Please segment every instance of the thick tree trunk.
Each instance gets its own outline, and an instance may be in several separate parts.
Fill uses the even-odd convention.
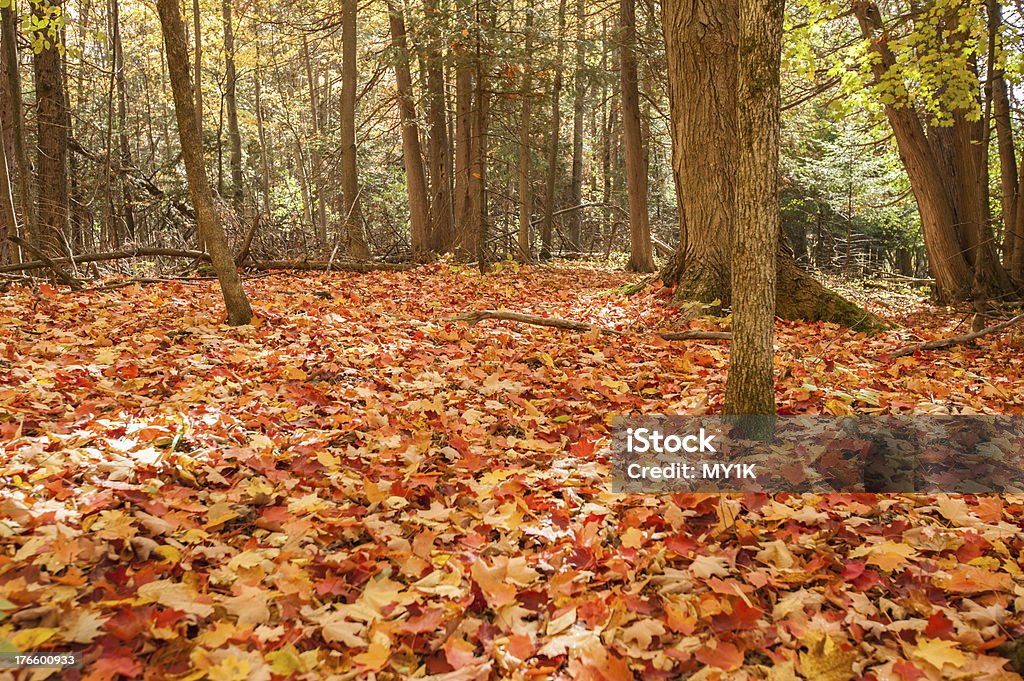
[[[638,75],[636,52],[636,24],[634,0],[620,0],[620,26],[621,34],[620,57],[620,72],[624,149],[630,221],[630,259],[626,269],[636,272],[653,272],[655,268],[650,231],[648,205],[648,182],[640,121]]]
[[[572,173],[570,191],[570,205],[577,206],[582,204],[584,129],[584,119],[586,100],[586,13],[585,0],[576,0],[576,58],[574,78],[573,139]],[[567,233],[570,250],[581,251],[581,239],[583,212],[578,210],[571,213]]]
[[[188,71],[188,59],[184,27],[178,9],[177,0],[158,0],[157,5],[167,53],[167,59],[183,158],[191,197],[194,205],[198,227],[218,277],[227,312],[227,322],[232,325],[243,325],[251,322],[252,312],[229,248],[226,235],[213,199],[203,160],[201,134],[195,109],[194,93]]]
[[[424,0],[424,7],[427,45],[425,50],[427,93],[427,111],[430,136],[428,151],[429,155],[431,195],[430,203],[431,249],[439,254],[450,250],[454,241],[454,226],[452,192],[452,168],[449,144],[447,106],[448,98],[445,89],[443,51],[440,34],[440,23],[442,19],[437,0]]]
[[[735,184],[737,157],[737,106],[739,10],[738,0],[666,0],[663,9],[673,141],[673,166],[680,211],[680,245],[660,274],[666,285],[677,285],[675,299],[730,305],[732,297],[732,231],[735,220]],[[776,312],[784,318],[833,321],[868,331],[884,325],[879,319],[822,287],[779,249],[776,254],[777,262]]]
[[[390,28],[394,49],[396,83],[402,130],[403,154],[410,214],[411,246],[414,259],[423,260],[430,256],[430,211],[418,125],[412,88],[405,24],[402,8],[393,0],[388,0]]]
[[[733,340],[730,350],[724,410],[725,414],[775,414],[773,333],[775,313],[776,257],[781,222],[778,199],[778,176],[780,117],[780,67],[784,11],[784,0],[741,0],[741,11],[738,94],[738,161],[736,191],[736,223],[732,233],[732,262]]]
[[[525,36],[523,74],[520,95],[522,109],[520,123],[518,194],[519,219],[517,241],[519,262],[528,262],[532,261],[531,242],[531,227],[533,199],[531,187],[531,166],[532,86],[532,66],[531,53],[533,46],[533,33],[534,11],[531,0],[526,0],[524,32]]]
[[[957,232],[954,206],[945,186],[940,163],[935,157],[916,112],[908,106],[895,106],[891,104],[884,108],[896,140],[900,156],[908,175],[921,217],[923,237],[940,300],[955,300],[968,298],[973,287],[973,274]],[[873,0],[853,0],[853,11],[859,22],[863,36],[870,41],[875,57],[870,61],[875,81],[882,81],[891,68],[896,68],[896,59],[887,45],[888,36],[881,24],[881,14]]]
[[[542,222],[541,227],[541,260],[551,259],[554,222],[556,184],[558,173],[558,152],[561,120],[560,103],[563,80],[564,41],[566,6],[566,0],[559,1],[556,56],[551,97],[551,117],[547,151],[547,160]]]
[[[58,38],[47,35],[47,45],[33,56],[36,90],[37,138],[38,151],[36,169],[38,207],[40,228],[40,249],[48,255],[63,255],[69,214],[67,113],[60,51],[57,44]],[[41,18],[51,11],[60,11],[61,3],[43,0],[33,6],[34,15]]]
[[[222,8],[225,60],[225,100],[230,150],[229,162],[231,173],[231,199],[236,210],[241,208],[243,196],[242,147],[237,108],[237,80],[235,58],[235,49],[232,0],[222,0]]]
[[[357,0],[343,0],[342,38],[343,46],[341,122],[340,127],[342,152],[341,161],[345,240],[348,254],[359,259],[369,259],[370,253],[363,230],[359,194],[360,190],[357,165],[357,151],[355,131],[357,72]]]

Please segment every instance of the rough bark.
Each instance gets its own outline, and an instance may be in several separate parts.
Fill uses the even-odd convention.
[[[390,28],[394,49],[396,84],[402,131],[403,154],[410,214],[411,247],[414,260],[424,260],[430,256],[430,211],[419,131],[412,88],[405,22],[402,9],[394,0],[388,0]]]
[[[781,222],[778,201],[778,179],[780,108],[780,67],[784,11],[784,0],[741,0],[738,95],[738,162],[736,192],[736,224],[732,232],[732,254],[733,341],[730,350],[724,410],[725,414],[775,414],[773,330],[775,317],[776,255]]]
[[[69,213],[67,111],[60,51],[57,44],[59,36],[47,34],[47,44],[32,56],[36,89],[37,143],[36,184],[40,230],[40,249],[48,255],[59,255],[63,252]],[[41,18],[53,11],[63,11],[59,1],[42,0],[33,6],[34,15]]]
[[[15,19],[13,9],[13,5],[9,3],[0,10],[0,30],[2,30],[2,42],[4,68],[11,109],[14,114],[13,119],[12,134],[14,155],[11,166],[14,172],[18,205],[23,222],[28,228],[29,242],[39,245],[39,230],[33,185],[25,132],[25,120],[22,93],[22,86],[18,62]]]
[[[203,122],[202,59],[202,35],[201,16],[199,0],[192,0],[192,5],[194,61],[192,74],[193,78],[196,122],[202,140]]]
[[[636,33],[635,0],[620,0],[620,28],[621,32],[620,57],[620,74],[623,127],[623,139],[630,223],[630,259],[626,269],[637,272],[653,272],[655,268],[649,221],[648,202],[648,181],[643,146],[639,104],[638,72],[636,54]]]
[[[660,274],[666,285],[676,285],[675,300],[725,304],[731,303],[731,233],[735,220],[734,180],[736,175],[737,101],[739,10],[738,0],[665,0],[663,17],[667,60],[673,144],[673,169],[680,211],[680,244]],[[867,331],[879,328],[885,323],[823,287],[798,267],[791,257],[777,249],[776,312],[784,318],[833,321]]]
[[[2,137],[5,132],[3,121],[0,121],[0,264],[20,261],[20,255],[18,249],[12,247],[14,243],[10,237],[18,237],[18,228],[11,187],[7,151],[7,145],[2,143]]]
[[[559,0],[556,55],[551,95],[551,116],[547,150],[547,160],[541,228],[541,260],[551,259],[553,237],[555,202],[555,193],[558,170],[558,152],[561,120],[560,103],[563,80],[564,41],[566,6],[566,0]]]
[[[341,111],[340,133],[341,137],[341,163],[345,242],[347,252],[350,256],[360,259],[369,259],[370,253],[363,229],[360,208],[360,189],[358,171],[355,125],[357,92],[357,0],[342,0],[342,35],[343,49]]]
[[[441,17],[437,0],[424,0],[424,7],[427,43],[425,48],[427,113],[430,136],[428,149],[429,157],[431,196],[430,202],[431,250],[440,253],[448,251],[452,246],[454,239],[454,225],[452,195],[452,166],[449,151],[447,101],[444,78],[443,49],[441,45],[440,30]]]
[[[1018,283],[1022,283],[1011,269],[1012,258],[1018,237],[1015,222],[1019,197],[1018,170],[1014,145],[1010,106],[1004,70],[998,56],[999,36],[1002,26],[1002,8],[999,0],[988,0],[989,48],[989,72],[988,87],[990,91],[1000,170],[1002,220],[1003,224],[1003,264],[1009,273]]]
[[[227,312],[227,322],[232,325],[244,325],[251,321],[252,311],[228,245],[228,241],[215,204],[204,166],[201,135],[195,108],[194,92],[188,71],[188,59],[184,28],[176,0],[158,0],[157,4],[165,45],[182,153],[191,198],[194,205],[198,227],[218,277]]]
[[[242,144],[239,126],[237,103],[237,79],[235,59],[235,49],[232,0],[222,0],[223,35],[225,58],[225,102],[227,118],[229,145],[229,162],[231,174],[231,201],[236,210],[240,209],[244,193],[242,163]]]
[[[474,156],[473,113],[475,88],[474,84],[475,70],[467,35],[462,35],[455,48],[456,75],[455,148],[455,236],[453,251],[457,259],[467,262],[475,259],[477,254],[476,243],[478,233],[476,216],[473,204],[473,186],[472,169]],[[467,21],[470,15],[468,3],[463,0],[459,5],[459,10]]]
[[[120,24],[120,0],[111,0],[110,5],[111,40],[113,51],[113,62],[117,96],[118,140],[118,149],[121,169],[133,167],[127,121],[127,85],[124,70],[124,54]],[[132,190],[128,181],[128,173],[120,173],[121,207],[127,235],[129,239],[136,240],[136,224],[132,202]],[[73,181],[78,173],[73,173]]]

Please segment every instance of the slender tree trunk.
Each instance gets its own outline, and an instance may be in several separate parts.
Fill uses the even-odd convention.
[[[127,234],[130,239],[137,239],[136,226],[132,198],[132,190],[128,182],[128,169],[133,166],[127,122],[127,87],[124,69],[124,56],[120,25],[119,0],[110,0],[110,16],[114,72],[117,95],[118,147],[121,168],[120,177],[122,210]]]
[[[452,192],[452,167],[449,143],[447,105],[448,98],[445,90],[444,67],[444,55],[440,33],[442,17],[437,0],[424,0],[425,28],[425,60],[427,113],[430,137],[428,150],[429,158],[431,194],[430,205],[430,228],[431,250],[441,254],[450,250],[454,241],[454,226]]]
[[[1009,272],[1016,239],[1020,236],[1015,231],[1015,222],[1019,193],[1017,162],[1014,146],[1010,107],[1004,69],[998,55],[999,35],[1002,28],[1002,7],[999,0],[987,0],[988,14],[989,41],[988,68],[989,72],[988,85],[991,95],[999,162],[1002,194],[1001,201],[1003,228],[1003,264]]]
[[[473,212],[475,235],[474,249],[479,268],[482,273],[487,271],[488,263],[486,248],[489,216],[488,207],[488,165],[489,143],[490,104],[488,70],[489,60],[484,51],[482,31],[478,31],[476,40],[475,79],[475,96],[476,108],[473,124],[473,152],[471,186],[472,197],[471,202]],[[489,32],[494,28],[495,18],[489,3],[485,0],[481,11],[481,0],[477,0],[476,5],[477,21],[485,31]]]
[[[14,114],[12,132],[14,155],[13,159],[16,181],[18,201],[23,223],[28,229],[30,240],[37,248],[40,244],[40,234],[38,216],[35,206],[35,196],[25,131],[25,121],[16,37],[16,29],[13,3],[9,3],[0,10],[0,28],[2,32],[2,47],[4,55],[5,77],[10,95],[10,105]]]
[[[308,182],[311,187],[310,191],[315,198],[314,214],[317,237],[321,244],[325,244],[327,240],[326,217],[326,209],[324,193],[324,170],[322,158],[320,151],[320,124],[321,108],[317,83],[318,78],[313,67],[308,44],[308,40],[304,34],[302,41],[302,56],[306,74],[306,78],[309,92],[311,137],[310,160],[311,170]]]
[[[733,339],[730,350],[724,410],[725,414],[775,414],[773,333],[775,313],[776,255],[780,229],[780,214],[778,200],[778,176],[780,117],[780,66],[785,0],[741,0],[738,100],[738,168],[736,192],[736,225],[732,232],[732,265]]]
[[[9,165],[7,154],[7,145],[2,143],[3,135],[7,132],[0,119],[0,241],[0,263],[14,263],[21,262],[19,250],[8,237],[19,237],[17,219],[13,199],[10,180]]]
[[[576,0],[576,58],[574,78],[573,141],[572,172],[570,206],[578,206],[582,204],[584,128],[584,120],[586,101],[586,11],[585,0]],[[567,231],[570,248],[576,251],[581,249],[581,239],[583,210],[576,210],[571,213]]]
[[[474,212],[473,199],[473,149],[474,65],[469,50],[467,35],[462,35],[456,49],[455,169],[455,241],[453,250],[458,260],[469,262],[477,257],[476,241],[479,233],[477,219],[478,213]],[[463,0],[459,7],[461,13],[468,19],[469,13],[468,3]]]
[[[230,149],[229,159],[232,183],[231,190],[232,203],[236,209],[240,209],[244,192],[242,166],[242,144],[239,126],[237,107],[237,80],[235,58],[235,49],[232,0],[222,0],[222,14],[224,26],[225,76],[225,99]]]
[[[410,213],[411,245],[413,257],[418,260],[428,259],[430,251],[430,212],[419,132],[412,88],[405,22],[402,10],[394,0],[388,0],[389,20],[394,49],[396,82],[402,129],[403,153]]]
[[[358,259],[369,259],[370,253],[363,230],[360,203],[356,138],[355,134],[358,66],[357,61],[357,0],[342,0],[342,35],[343,49],[341,111],[340,133],[342,150],[341,163],[345,238],[348,254]]]
[[[641,133],[639,102],[638,73],[636,55],[636,25],[634,0],[620,0],[620,28],[621,32],[620,57],[620,72],[623,130],[623,138],[629,205],[631,243],[630,258],[627,269],[637,272],[653,272],[655,268],[650,232],[648,204],[648,180]]]
[[[531,242],[531,226],[533,198],[531,188],[531,141],[532,74],[531,54],[533,47],[533,33],[534,11],[531,0],[526,0],[524,34],[525,32],[524,59],[520,97],[522,105],[520,126],[518,199],[519,206],[518,259],[522,262],[532,261]]]
[[[197,124],[202,138],[203,128],[203,103],[202,80],[202,37],[201,16],[199,0],[192,0],[192,6],[194,42],[193,67],[195,109]]]
[[[178,9],[177,0],[156,0],[164,38],[182,153],[191,197],[194,205],[198,228],[206,245],[219,281],[227,312],[227,322],[232,325],[243,325],[251,322],[252,312],[231,253],[223,226],[220,221],[206,173],[202,151],[201,134],[195,109],[194,92],[188,71],[188,59],[184,27]]]
[[[270,168],[262,98],[262,72],[260,58],[259,39],[256,39],[256,64],[253,75],[257,130],[260,146],[260,165],[261,175],[262,209],[264,213],[269,214],[271,209],[270,193],[271,189]]]
[[[551,100],[551,125],[548,141],[548,150],[543,211],[541,230],[541,260],[547,260],[551,258],[553,236],[556,186],[558,171],[558,152],[561,120],[560,103],[563,80],[564,41],[566,6],[566,0],[559,0],[556,55]]]
[[[58,37],[47,34],[48,45],[33,55],[36,90],[37,140],[37,191],[40,228],[40,247],[47,255],[62,255],[64,250],[63,242],[66,235],[69,215],[67,114]],[[42,0],[33,6],[34,14],[41,19],[51,11],[62,11],[62,6],[57,2]]]

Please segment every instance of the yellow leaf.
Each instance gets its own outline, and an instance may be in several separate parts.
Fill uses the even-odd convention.
[[[621,537],[621,543],[624,548],[639,548],[643,545],[644,539],[644,533],[637,528],[631,527],[624,532]]]
[[[170,545],[160,545],[153,552],[163,558],[163,562],[170,564],[178,564],[181,560],[181,554],[178,549]]]
[[[293,674],[309,672],[305,660],[301,657],[293,645],[288,645],[283,648],[265,655],[265,659],[270,665],[273,673],[284,676],[289,677]]]
[[[929,664],[941,671],[946,664],[950,665],[956,668],[962,667],[967,661],[967,656],[958,649],[959,644],[955,641],[948,641],[940,639],[930,639],[922,637],[915,648],[910,651],[912,656]]]
[[[58,633],[58,629],[42,627],[22,629],[12,634],[9,640],[19,651],[26,652],[32,651],[51,638]]]
[[[308,379],[308,373],[297,367],[289,367],[284,372],[284,377],[291,380],[304,381]]]
[[[827,634],[823,636],[815,636],[808,641],[808,651],[799,653],[800,671],[805,678],[817,681],[848,681],[856,676],[852,668],[857,656],[854,650],[845,651]]]
[[[368,670],[378,670],[384,667],[390,658],[391,647],[378,642],[372,642],[367,651],[358,655],[353,658],[356,663],[364,667]]]

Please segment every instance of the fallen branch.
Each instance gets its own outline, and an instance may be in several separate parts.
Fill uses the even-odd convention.
[[[446,321],[463,321],[473,326],[482,321],[490,319],[497,320],[512,321],[532,325],[586,332],[597,331],[603,334],[619,336],[642,335],[653,335],[669,341],[682,340],[730,340],[732,336],[729,332],[690,331],[680,332],[657,332],[641,334],[633,334],[586,323],[553,317],[546,317],[518,312],[510,310],[500,309],[496,310],[477,310],[446,319]]]
[[[339,262],[305,261],[270,260],[272,261],[256,261],[251,266],[258,270],[288,270],[311,271],[344,271],[365,273],[375,271],[402,271],[419,267],[419,263],[399,263],[395,264],[372,261],[366,262]]]
[[[107,261],[140,257],[173,257],[209,260],[209,255],[201,251],[156,247],[141,248],[102,253],[77,255],[72,258],[67,257],[50,259],[50,263],[60,265]],[[44,260],[40,259],[23,263],[0,266],[0,273],[41,269],[51,266]]]
[[[42,263],[42,267],[48,268],[65,284],[76,291],[80,291],[83,287],[81,282],[77,279],[71,276],[59,263],[42,252],[26,241],[15,235],[9,235],[8,239],[30,253]]]
[[[987,335],[1001,331],[1024,320],[1024,314],[1020,314],[1008,320],[992,325],[971,333],[942,339],[938,339],[908,346],[894,352],[889,356],[896,358],[911,355],[918,351],[942,349],[956,345],[965,344]]]

